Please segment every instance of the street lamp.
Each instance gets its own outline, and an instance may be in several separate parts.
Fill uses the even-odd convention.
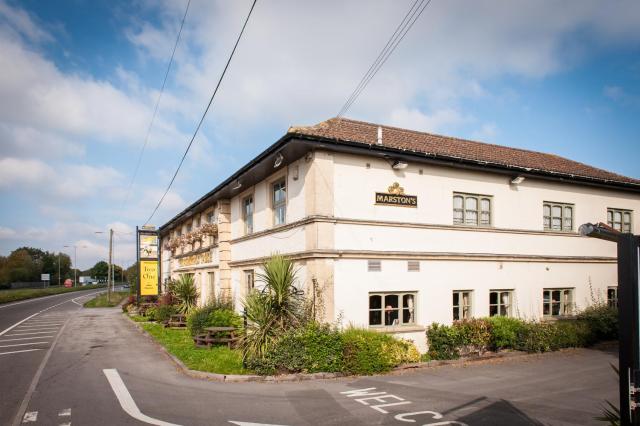
[[[74,249],[74,287],[76,287],[77,283],[77,248],[87,248],[87,246],[68,245],[64,245],[65,248],[69,248],[73,247]]]

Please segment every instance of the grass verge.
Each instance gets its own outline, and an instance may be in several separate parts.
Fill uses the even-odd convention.
[[[74,287],[70,288],[62,287],[35,288],[25,289],[16,289],[0,290],[0,304],[18,301],[28,299],[70,292],[100,288],[104,287],[104,285],[90,285],[88,286]]]
[[[124,299],[128,297],[129,293],[128,291],[124,292],[113,292],[111,295],[111,300],[109,301],[107,293],[103,293],[88,301],[82,305],[86,308],[92,308],[113,307],[119,305]]]
[[[167,351],[176,357],[186,365],[189,369],[213,373],[224,374],[249,374],[252,372],[242,367],[242,356],[240,351],[236,350],[231,350],[223,346],[208,348],[201,348],[195,347],[191,336],[187,330],[166,328],[160,324],[147,322],[140,324],[154,339],[165,347]]]

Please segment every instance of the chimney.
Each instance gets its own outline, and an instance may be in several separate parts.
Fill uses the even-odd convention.
[[[377,145],[383,145],[382,136],[382,127],[380,126],[378,126],[377,133]]]

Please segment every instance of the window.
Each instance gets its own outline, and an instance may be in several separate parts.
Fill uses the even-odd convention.
[[[572,314],[573,304],[573,289],[543,289],[543,316],[564,316]]]
[[[255,285],[254,280],[254,271],[252,270],[245,270],[244,272],[245,288],[247,293],[254,289]]]
[[[381,261],[379,260],[368,260],[368,265],[367,263],[368,271],[369,272],[380,272],[381,270]]]
[[[511,316],[511,313],[513,290],[490,290],[490,295],[489,316]]]
[[[574,205],[569,204],[545,202],[543,205],[543,226],[545,230],[564,231],[573,231],[573,215]]]
[[[244,223],[244,228],[245,234],[253,234],[253,216],[254,210],[253,197],[249,196],[243,200],[242,205],[242,215]]]
[[[608,306],[613,307],[618,307],[618,287],[616,286],[611,286],[607,288],[607,300]]]
[[[453,223],[457,224],[475,226],[491,226],[491,197],[488,196],[454,193],[453,202]]]
[[[471,318],[471,305],[472,301],[471,299],[472,291],[453,291],[453,321],[467,319]]]
[[[210,223],[214,223],[214,212],[213,210],[209,212],[208,212],[206,216],[207,218],[207,222]]]
[[[194,219],[194,227],[196,228],[200,227],[201,221],[201,219],[199,215]]]
[[[283,180],[276,183],[272,185],[273,191],[273,195],[272,200],[274,219],[274,225],[280,225],[286,223],[286,190],[285,181]]]
[[[415,324],[415,301],[416,293],[369,293],[369,325],[373,327],[380,326],[394,326]]]
[[[187,226],[186,224],[186,233],[187,233],[191,232],[192,228],[192,224],[190,222]]]
[[[419,272],[420,270],[420,261],[414,260],[409,260],[407,263],[407,268],[408,272]]]
[[[608,225],[618,231],[626,233],[631,232],[632,227],[631,220],[632,211],[628,210],[615,209],[609,208],[607,211],[607,221]]]
[[[214,272],[208,272],[208,291],[209,295],[208,296],[207,301],[211,301],[215,300],[215,279]]]
[[[180,229],[179,228],[176,232],[176,236],[179,237],[182,235],[182,230]]]

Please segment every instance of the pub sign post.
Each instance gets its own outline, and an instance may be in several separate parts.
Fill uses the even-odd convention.
[[[141,228],[136,227],[136,241],[138,265],[137,300],[140,301],[141,296],[159,295],[159,235],[153,226],[144,226]]]

